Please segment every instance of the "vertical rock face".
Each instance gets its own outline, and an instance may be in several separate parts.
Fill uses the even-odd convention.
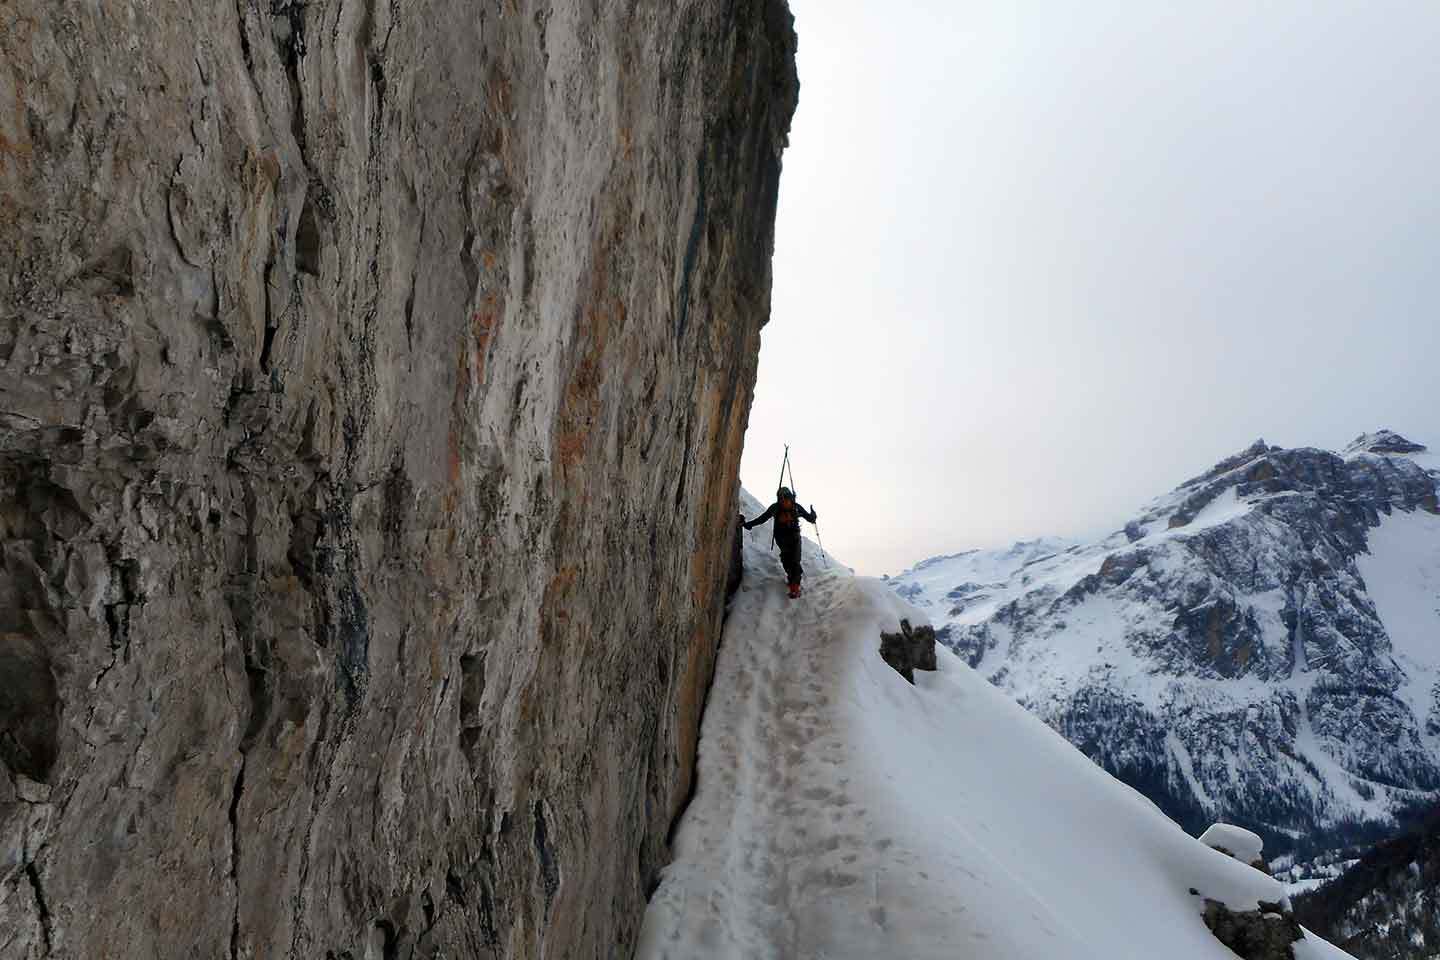
[[[64,4],[19,0],[0,12],[0,929],[0,956],[627,956],[673,817],[687,797],[700,707],[713,663],[728,562],[738,461],[769,297],[773,221],[782,149],[797,94],[792,23],[782,0],[613,5],[342,0]]]

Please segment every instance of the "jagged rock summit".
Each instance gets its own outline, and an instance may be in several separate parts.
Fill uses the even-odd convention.
[[[101,4],[16,0],[0,13],[0,949],[2,957],[586,957],[627,955],[692,779],[699,717],[718,643],[741,449],[768,303],[779,164],[797,94],[792,20],[783,0],[657,4],[114,1]]]
[[[1428,447],[1413,442],[1388,429],[1382,429],[1374,433],[1361,434],[1345,448],[1344,454],[1365,452],[1379,454],[1406,454],[1426,452]]]
[[[983,551],[919,566],[889,582],[930,613],[940,639],[1113,773],[1142,791],[1194,833],[1218,818],[1252,829],[1276,854],[1331,847],[1390,828],[1397,816],[1440,795],[1440,461],[1406,438],[1382,431],[1365,435],[1340,454],[1311,448],[1285,449],[1259,441],[1150,504],[1121,531],[1098,542],[1064,545],[1038,556],[1028,551]]]

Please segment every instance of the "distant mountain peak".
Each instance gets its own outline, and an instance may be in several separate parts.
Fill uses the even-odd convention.
[[[1254,830],[1279,852],[1333,849],[1369,830],[1391,828],[1398,814],[1418,803],[1440,801],[1440,628],[1440,477],[1424,448],[1388,430],[1359,437],[1343,454],[1309,447],[1283,448],[1258,441],[1145,507],[1124,529],[1096,540],[1048,550],[1044,540],[935,560],[890,579],[891,588],[930,612],[939,640],[1059,731],[1105,768],[1147,795],[1176,819],[1196,831],[1216,818]]]
[[[1360,435],[1345,448],[1343,452],[1347,456],[1358,453],[1395,454],[1421,453],[1428,449],[1425,445],[1413,442],[1393,431],[1386,429],[1382,429],[1372,433],[1365,433]]]
[[[1267,445],[1263,438],[1259,438],[1247,448],[1218,462],[1206,472],[1190,479],[1180,485],[1181,489],[1212,480],[1248,464],[1257,459],[1282,448]]]

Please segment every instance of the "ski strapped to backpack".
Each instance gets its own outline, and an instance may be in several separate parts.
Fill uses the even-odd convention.
[[[798,522],[793,515],[799,506],[798,489],[793,476],[793,465],[789,459],[789,445],[786,443],[777,488],[784,487],[787,471],[789,475],[789,488],[791,493],[792,509],[788,511],[782,506],[777,510],[776,523],[772,523],[772,534],[771,549],[775,547],[775,531],[782,521],[787,525],[795,525],[798,529]],[[825,553],[818,529],[818,521],[810,521],[815,530],[816,542],[822,552],[822,560],[828,568],[828,557]]]
[[[788,459],[789,448],[787,443],[784,449],[784,455],[780,472],[780,476],[777,484],[777,488],[783,486],[787,467],[789,462]],[[775,524],[771,523],[772,535],[771,548],[773,551],[775,544]]]

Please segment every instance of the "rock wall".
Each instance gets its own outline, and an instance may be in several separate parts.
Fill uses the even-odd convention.
[[[797,95],[792,22],[783,0],[619,4],[365,0],[11,2],[0,16],[0,957],[193,957],[626,956],[690,783],[698,720],[718,641],[741,449],[765,319],[780,158]]]

